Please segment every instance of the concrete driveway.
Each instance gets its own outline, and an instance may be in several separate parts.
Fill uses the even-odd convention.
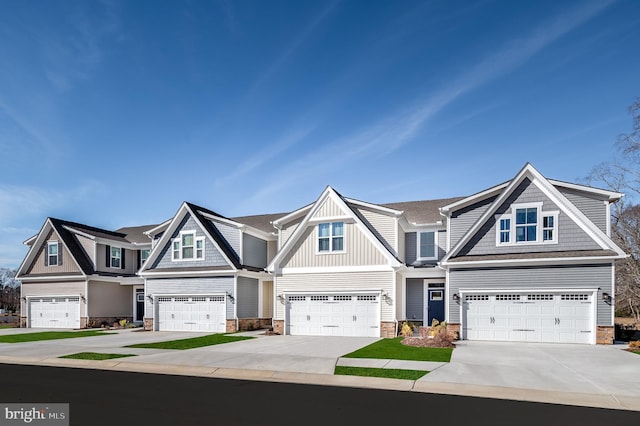
[[[226,368],[306,373],[333,374],[334,368],[339,357],[374,342],[380,339],[361,337],[345,337],[265,336],[258,332],[242,333],[258,337],[254,339],[187,350],[125,348],[126,345],[183,339],[201,336],[211,333],[159,332],[145,332],[138,329],[113,330],[110,335],[19,343],[0,343],[0,357],[4,356],[34,361],[49,359],[81,352],[90,352],[134,354],[139,356],[126,358],[126,363],[197,367]],[[34,329],[0,329],[0,335],[9,334],[34,332]],[[39,329],[37,331],[55,331]]]
[[[555,391],[618,395],[640,396],[640,355],[635,354],[622,350],[626,345],[605,346],[601,345],[583,345],[461,341],[456,343],[451,362],[421,378],[419,382],[434,382]]]

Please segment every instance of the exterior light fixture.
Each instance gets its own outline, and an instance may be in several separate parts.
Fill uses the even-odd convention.
[[[458,293],[454,293],[452,297],[454,301],[458,302],[460,301],[460,297]]]
[[[611,302],[612,298],[612,297],[609,293],[605,292],[603,292],[602,295],[603,300],[607,302]]]
[[[227,297],[228,297],[231,303],[235,303],[235,299],[234,296],[228,293],[227,292]]]

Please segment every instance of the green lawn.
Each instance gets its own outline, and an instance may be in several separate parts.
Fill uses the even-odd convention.
[[[364,358],[387,359],[422,361],[449,362],[453,349],[447,348],[414,347],[401,344],[402,337],[382,339],[372,344],[343,356],[347,358]]]
[[[107,335],[115,333],[106,333],[101,330],[90,330],[88,331],[53,331],[15,334],[0,336],[0,343],[17,343],[37,341],[61,339],[87,337]]]
[[[255,337],[240,336],[236,336],[221,334],[213,334],[200,337],[176,340],[151,343],[130,345],[125,347],[138,348],[165,349],[178,349],[183,350],[233,342],[245,340],[254,338]]]
[[[410,380],[416,380],[422,377],[428,373],[428,371],[394,369],[372,368],[359,367],[341,366],[336,366],[335,369],[334,374],[339,375],[348,375],[372,377],[392,378]]]
[[[61,356],[59,358],[81,359],[90,360],[106,360],[110,359],[137,356],[133,354],[111,354],[107,353],[85,352],[78,353],[69,355]]]

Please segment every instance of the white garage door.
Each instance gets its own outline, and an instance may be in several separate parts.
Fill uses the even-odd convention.
[[[197,296],[161,296],[157,298],[158,328],[159,331],[180,331],[211,332],[222,333],[226,331],[226,304],[224,295],[217,295]]]
[[[380,304],[378,295],[366,294],[327,294],[325,295],[290,295],[287,299],[287,334],[296,335],[343,336],[357,336],[380,337],[379,322]]]
[[[518,341],[528,342],[581,343],[593,343],[594,329],[592,293],[523,293],[485,294],[465,294],[463,306],[463,337],[470,340]]]
[[[80,328],[80,297],[43,297],[41,298],[29,298],[29,311],[30,327],[37,328]]]

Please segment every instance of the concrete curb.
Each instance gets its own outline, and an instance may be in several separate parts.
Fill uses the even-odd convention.
[[[10,364],[35,365],[72,368],[97,369],[102,370],[215,378],[290,383],[329,386],[336,386],[442,394],[511,400],[623,410],[640,411],[640,401],[637,397],[624,395],[580,393],[462,384],[405,380],[369,377],[275,371],[160,364],[121,361],[117,359],[100,361],[56,358],[23,358],[0,356],[0,363]]]

